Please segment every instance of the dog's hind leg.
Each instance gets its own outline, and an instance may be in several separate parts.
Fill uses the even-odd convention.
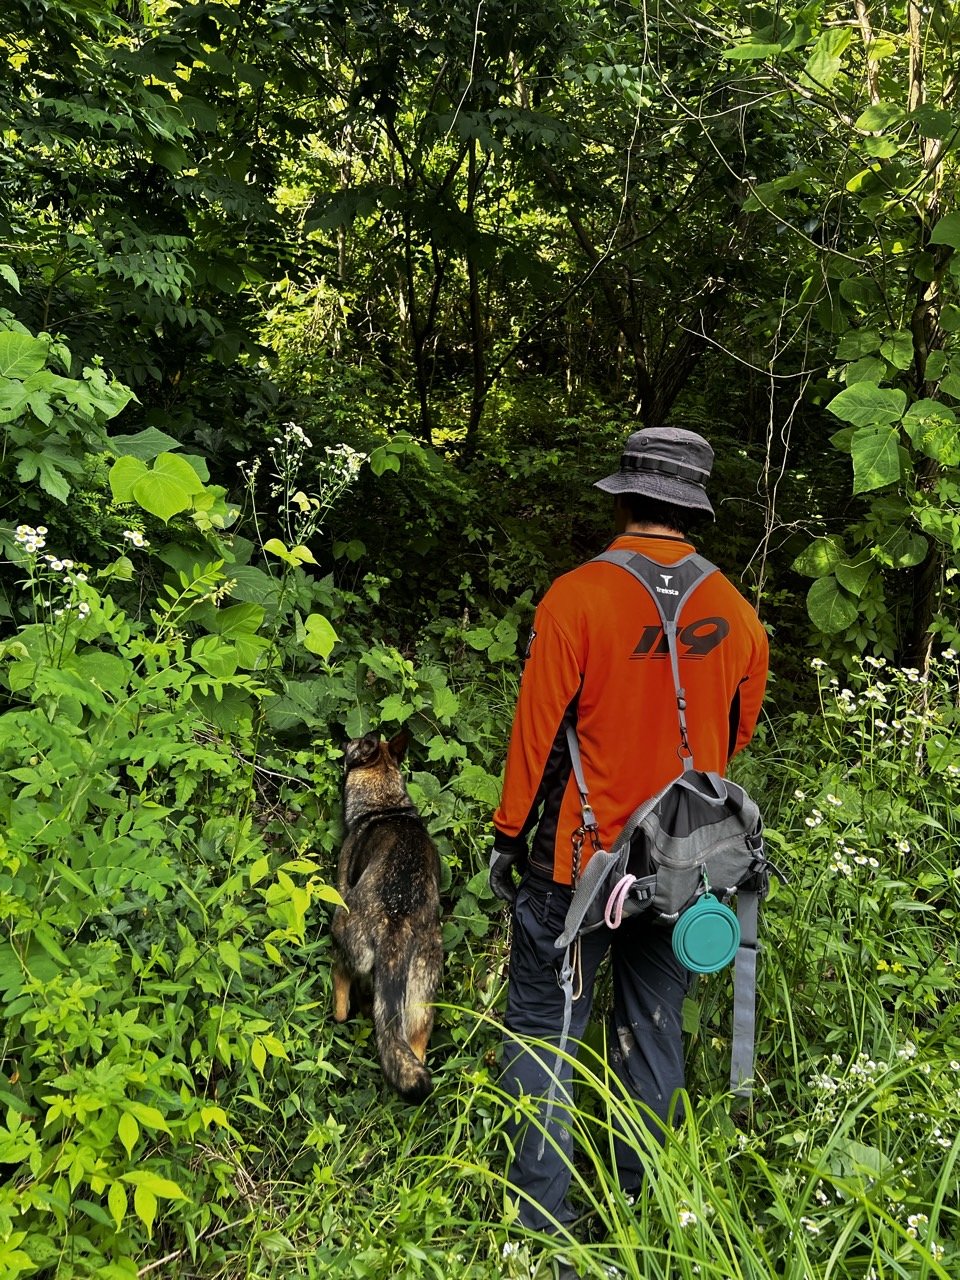
[[[351,980],[350,974],[335,960],[332,973],[334,1002],[333,1015],[335,1022],[341,1022],[346,1021],[349,1015]]]

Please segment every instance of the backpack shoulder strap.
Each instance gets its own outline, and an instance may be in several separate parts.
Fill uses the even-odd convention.
[[[689,597],[705,578],[718,571],[716,566],[698,553],[693,553],[670,565],[661,564],[642,554],[624,549],[607,551],[594,558],[595,562],[604,562],[620,565],[642,583],[652,597],[664,624],[671,621],[676,624],[683,606]]]
[[[594,562],[604,562],[618,565],[629,572],[649,593],[659,613],[668,648],[676,696],[681,743],[680,751],[684,772],[693,769],[693,759],[687,735],[685,689],[681,686],[677,641],[677,624],[683,606],[696,588],[709,576],[718,571],[716,566],[697,553],[693,553],[670,565],[661,564],[640,553],[624,550],[610,550],[596,557]]]

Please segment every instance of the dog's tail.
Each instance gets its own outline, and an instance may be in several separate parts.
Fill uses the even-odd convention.
[[[414,940],[410,939],[403,951],[378,955],[374,978],[374,1019],[379,1055],[384,1076],[406,1102],[421,1103],[432,1090],[432,1076],[422,1062],[433,1021],[433,1000],[438,974],[430,957],[419,954]]]

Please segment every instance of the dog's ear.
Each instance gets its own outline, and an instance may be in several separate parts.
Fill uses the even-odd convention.
[[[388,750],[395,761],[398,765],[402,761],[406,753],[410,740],[411,735],[408,730],[404,729],[392,739],[388,742]]]
[[[369,733],[360,738],[349,741],[346,746],[344,758],[344,766],[345,770],[370,763],[378,753],[380,742],[379,736],[374,733]]]

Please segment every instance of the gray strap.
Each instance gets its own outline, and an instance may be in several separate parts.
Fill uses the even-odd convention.
[[[566,728],[566,738],[573,772],[580,796],[583,825],[586,830],[594,829],[598,826],[593,810],[589,803],[587,784],[585,778],[576,730],[574,724],[568,724]]]
[[[571,957],[571,948],[568,944],[563,959],[559,978],[564,1000],[564,1007],[561,1034],[549,1089],[547,1095],[547,1105],[544,1120],[544,1125],[537,1156],[538,1161],[543,1159],[548,1129],[554,1108],[559,1082],[559,1075],[563,1061],[563,1056],[569,1036],[569,1031],[572,1015],[574,970]]]
[[[737,897],[737,912],[741,933],[741,942],[735,959],[734,980],[734,1005],[730,1084],[731,1092],[738,1096],[749,1099],[752,1095],[754,1070],[757,936],[759,895],[752,891],[739,891]]]

